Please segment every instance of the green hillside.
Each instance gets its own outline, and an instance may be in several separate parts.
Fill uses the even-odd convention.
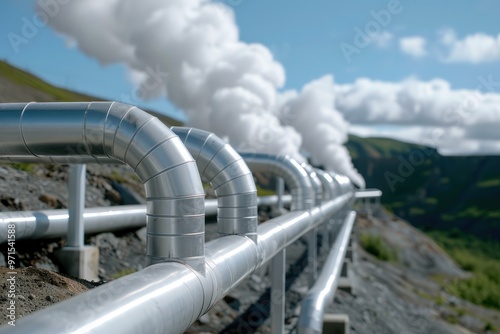
[[[500,156],[478,156],[456,157],[441,156],[436,150],[423,146],[405,143],[390,139],[376,138],[362,138],[350,136],[348,147],[353,156],[353,161],[356,167],[366,179],[367,187],[375,187],[381,189],[384,194],[382,200],[388,209],[419,227],[426,229],[457,229],[486,238],[500,239],[500,208],[498,199],[500,198]]]
[[[0,103],[19,102],[29,102],[33,101],[40,102],[53,102],[98,101],[107,100],[100,97],[96,97],[78,93],[62,88],[58,87],[46,82],[34,75],[28,72],[15,67],[3,61],[0,61]],[[151,110],[143,109],[159,118],[167,125],[181,125],[181,122],[172,118]]]

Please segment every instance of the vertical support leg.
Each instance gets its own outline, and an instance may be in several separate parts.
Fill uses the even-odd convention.
[[[271,261],[271,315],[271,333],[284,334],[285,314],[285,290],[286,274],[285,269],[286,253],[286,249],[284,249],[276,254]]]
[[[307,234],[308,244],[308,267],[309,271],[308,284],[311,288],[316,280],[317,270],[317,227]]]
[[[279,210],[283,209],[284,205],[283,203],[284,187],[284,179],[279,177],[276,180],[276,191],[278,199],[277,202],[277,206],[278,210]]]
[[[84,246],[84,224],[83,213],[85,205],[85,192],[86,170],[86,165],[80,164],[78,165],[71,165],[69,170],[68,189],[68,211],[69,217],[67,239],[67,245],[56,252],[56,256],[66,272],[70,275],[88,280],[98,280],[99,250],[96,246]]]
[[[83,213],[85,205],[85,193],[86,189],[85,185],[86,177],[86,164],[79,164],[77,165],[71,165],[69,170],[68,191],[68,205],[69,221],[67,239],[67,246],[72,247],[84,247],[84,226]]]

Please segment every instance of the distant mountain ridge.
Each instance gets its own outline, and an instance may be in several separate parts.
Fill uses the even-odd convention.
[[[384,192],[382,201],[387,208],[419,227],[433,229],[456,229],[482,237],[500,240],[500,156],[442,156],[435,149],[384,138],[362,138],[351,135],[347,146],[353,158],[353,163],[365,178],[368,187],[379,188]]]

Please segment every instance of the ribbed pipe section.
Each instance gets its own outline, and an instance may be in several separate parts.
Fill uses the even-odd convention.
[[[321,272],[313,287],[311,288],[302,302],[301,312],[299,317],[298,326],[298,334],[319,334],[323,332],[323,322],[324,308],[331,303],[337,287],[349,241],[356,214],[353,210],[347,216],[328,256]]]
[[[350,200],[351,196],[344,195],[309,211],[296,211],[277,217],[259,225],[257,230],[259,242],[256,244],[245,237],[233,235],[211,241],[206,246],[206,273],[204,277],[183,264],[174,262],[157,264],[84,293],[18,320],[15,327],[5,326],[0,328],[0,333],[70,333],[74,334],[89,333],[103,334],[114,333],[152,334],[181,333],[248,276],[267,262],[280,251],[339,211]]]
[[[196,161],[199,171],[203,178],[207,180],[214,189],[218,201],[217,218],[217,232],[219,236],[234,235],[243,235],[257,242],[257,237],[256,233],[258,221],[257,190],[250,170],[240,155],[228,144],[212,133],[194,128],[172,127],[171,130],[178,135]]]
[[[306,171],[308,173],[311,180],[311,183],[314,189],[315,193],[315,205],[317,206],[321,204],[323,200],[323,189],[321,180],[319,179],[315,170],[312,166],[306,163],[301,164],[301,165]]]
[[[337,188],[336,183],[331,175],[326,172],[325,171],[315,167],[315,171],[317,176],[322,184],[323,188],[323,201],[327,201],[332,199],[339,195],[340,195],[340,192]]]
[[[300,164],[295,160],[286,156],[276,156],[264,154],[246,153],[240,153],[248,166],[253,172],[266,172],[283,178],[292,196],[291,210],[307,210],[313,208],[315,201],[315,193],[308,174]]]
[[[342,191],[342,193],[352,192],[354,189],[352,183],[348,177],[344,175],[340,174],[337,173],[333,171],[329,171],[330,175],[336,180]]]
[[[12,162],[17,161],[66,163],[123,162],[132,168],[144,184],[147,197],[147,256],[149,265],[173,259],[187,263],[202,274],[205,268],[204,253],[204,192],[195,162],[178,137],[156,118],[135,107],[115,102],[92,102],[88,103],[21,103],[0,105],[0,156]]]

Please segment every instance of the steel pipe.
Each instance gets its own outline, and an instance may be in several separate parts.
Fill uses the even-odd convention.
[[[317,174],[314,168],[310,165],[306,163],[302,163],[301,165],[309,175],[311,182],[313,188],[315,193],[315,204],[316,206],[321,204],[323,199],[323,190],[322,183]]]
[[[148,265],[169,260],[177,260],[187,263],[201,273],[205,271],[204,250],[204,192],[195,161],[177,136],[155,117],[135,107],[115,102],[92,102],[88,103],[28,103],[0,104],[0,158],[10,161],[48,162],[65,163],[124,162],[134,170],[144,184],[147,197],[147,251]]]
[[[83,215],[85,206],[86,172],[86,164],[77,164],[75,165],[70,165],[68,179],[68,219],[69,221],[67,237],[67,246],[72,247],[84,247],[84,240],[85,228]]]
[[[332,248],[326,260],[320,275],[314,285],[303,300],[298,323],[298,334],[317,334],[322,333],[324,309],[332,300],[338,285],[338,282],[342,268],[356,214],[353,210],[347,216]]]
[[[315,171],[322,184],[323,188],[323,201],[327,201],[332,199],[336,197],[338,195],[340,195],[339,189],[337,189],[337,184],[334,180],[332,176],[328,173],[318,168],[315,168]]]
[[[35,239],[46,239],[63,237],[67,234],[68,228],[69,214],[67,209],[54,209],[50,210],[20,211],[0,212],[0,244],[7,241],[8,224],[15,224],[16,236],[16,240]],[[85,234],[92,234],[117,231],[125,229],[139,228],[146,225],[146,205],[124,205],[106,207],[86,208],[83,213],[83,217],[85,221]],[[205,216],[213,216],[217,214],[217,200],[213,199],[205,199]],[[258,198],[258,202],[259,206],[267,206],[276,205],[278,201],[278,196],[264,196]],[[291,200],[291,195],[285,195],[282,200],[286,204],[290,204]]]
[[[365,190],[360,190],[356,191],[355,196],[356,199],[370,198],[374,198],[381,197],[382,195],[382,191],[377,189],[363,189]]]
[[[344,193],[355,190],[354,189],[354,188],[351,181],[350,180],[347,176],[339,174],[333,171],[329,171],[330,175],[336,180],[342,190],[343,194]]]
[[[15,327],[5,326],[0,328],[0,333],[35,333],[41,330],[46,333],[131,333],[138,334],[181,333],[250,274],[266,263],[279,252],[303,235],[329,218],[350,201],[352,194],[346,194],[309,211],[295,211],[270,220],[258,226],[257,230],[259,242],[256,244],[247,238],[235,235],[216,239],[206,244],[206,272],[204,276],[181,263],[171,262],[157,264],[84,293],[18,320]]]
[[[201,176],[207,180],[214,190],[218,201],[217,218],[217,232],[219,236],[233,235],[233,234],[246,236],[256,242],[257,238],[256,231],[258,222],[257,197],[257,190],[250,170],[240,155],[228,144],[212,133],[197,129],[178,127],[171,127],[172,131],[179,136],[196,161]]]
[[[312,286],[317,276],[317,229],[313,229],[308,233],[307,237],[308,247],[308,265],[309,275],[308,280],[309,286]],[[302,163],[301,165],[305,170],[307,172],[314,190],[315,196],[315,205],[318,206],[322,204],[323,198],[323,189],[322,184],[315,171],[312,166],[306,163]]]
[[[309,176],[302,166],[295,160],[286,156],[274,156],[265,154],[245,153],[240,153],[250,169],[254,172],[267,172],[284,179],[289,188],[292,198],[291,210],[308,210],[314,206],[315,196],[314,191]]]

